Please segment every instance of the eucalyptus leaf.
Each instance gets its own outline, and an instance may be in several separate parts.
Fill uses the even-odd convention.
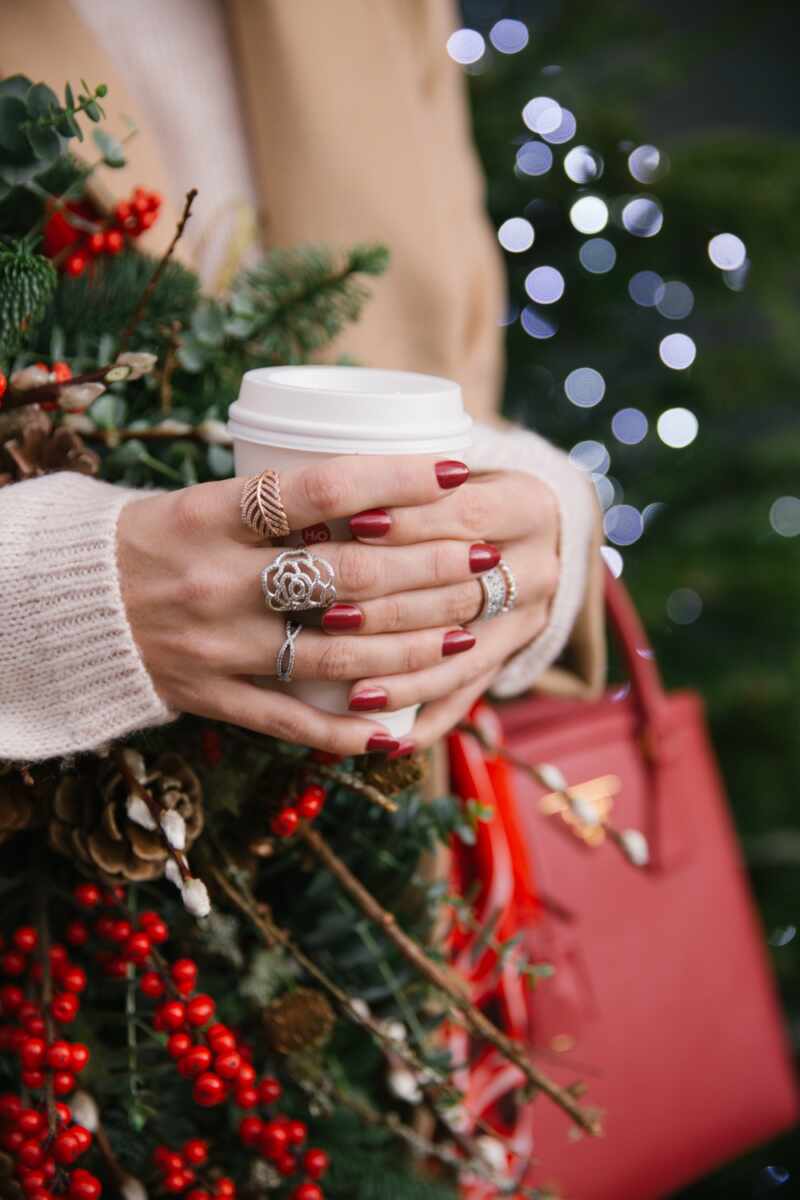
[[[123,147],[119,140],[103,129],[95,129],[92,135],[95,143],[103,158],[103,163],[112,168],[120,168],[125,166],[126,159]]]
[[[107,430],[117,428],[125,423],[127,407],[124,399],[120,396],[111,392],[106,392],[97,399],[89,410],[89,416],[99,428]]]
[[[29,142],[23,127],[28,118],[28,111],[24,102],[15,96],[0,96],[0,147],[16,159],[25,159],[30,157],[31,149]]]

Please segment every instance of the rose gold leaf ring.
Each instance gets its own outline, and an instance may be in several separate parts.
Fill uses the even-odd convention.
[[[290,531],[290,527],[282,500],[278,473],[271,469],[266,469],[260,475],[247,478],[244,482],[241,497],[241,515],[244,525],[256,533],[260,539],[284,538]]]

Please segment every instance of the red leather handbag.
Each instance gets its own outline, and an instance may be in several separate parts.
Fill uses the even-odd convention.
[[[573,793],[601,808],[614,828],[643,830],[650,846],[649,865],[634,868],[595,826],[582,826],[528,773],[484,752],[475,738],[455,733],[450,746],[454,781],[459,792],[494,804],[494,818],[479,827],[477,847],[456,857],[462,887],[471,875],[483,883],[475,917],[494,921],[494,938],[519,935],[530,959],[552,963],[556,974],[532,991],[477,938],[455,940],[452,955],[470,981],[475,1002],[489,1006],[511,1034],[525,1041],[541,1066],[563,1085],[580,1078],[588,1085],[584,1101],[603,1110],[604,1136],[575,1138],[570,1120],[543,1097],[516,1109],[508,1099],[520,1083],[518,1072],[481,1050],[461,1071],[467,1110],[495,1127],[511,1148],[510,1162],[528,1186],[551,1187],[567,1200],[657,1200],[788,1127],[798,1117],[798,1094],[770,969],[697,694],[665,694],[647,638],[622,584],[607,576],[608,619],[627,666],[630,683],[589,704],[534,697],[476,714],[486,736],[528,764],[551,763],[559,768]],[[464,1193],[473,1200],[488,1195],[477,1182]],[[470,1059],[463,1044],[458,1062]]]

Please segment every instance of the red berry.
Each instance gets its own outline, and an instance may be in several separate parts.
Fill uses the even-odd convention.
[[[217,1075],[211,1072],[206,1072],[196,1077],[193,1088],[193,1098],[197,1104],[206,1107],[214,1106],[224,1101],[226,1094],[226,1088],[222,1079]]]
[[[35,928],[31,926],[20,926],[14,932],[12,936],[12,941],[15,947],[23,953],[28,954],[34,950],[38,943],[38,934]]]
[[[166,1174],[162,1181],[162,1187],[167,1193],[177,1194],[183,1191],[187,1185],[184,1179],[184,1175],[183,1171],[177,1171]]]
[[[110,229],[103,234],[105,254],[116,255],[123,249],[124,243],[124,238],[122,233],[116,229]]]
[[[310,1148],[305,1154],[302,1161],[305,1172],[313,1179],[318,1179],[322,1177],[328,1168],[329,1164],[329,1157],[325,1151],[319,1148]]]
[[[72,1057],[70,1044],[62,1039],[51,1044],[46,1053],[47,1065],[55,1070],[65,1070],[71,1067]]]
[[[38,1194],[45,1188],[46,1178],[45,1173],[43,1169],[25,1170],[24,1175],[20,1180],[22,1188],[26,1196],[34,1196]]]
[[[166,986],[161,976],[155,971],[147,971],[141,977],[139,983],[140,989],[144,995],[150,998],[157,999],[164,995],[166,990]]]
[[[260,1144],[262,1153],[269,1157],[278,1157],[287,1151],[289,1143],[289,1134],[285,1124],[274,1118],[265,1124]]]
[[[220,1197],[233,1197],[236,1193],[236,1189],[234,1181],[227,1177],[221,1177],[214,1182],[214,1195]]]
[[[256,1072],[251,1063],[246,1061],[242,1061],[237,1074],[237,1084],[240,1086],[248,1086],[255,1082]],[[243,1048],[239,1048],[240,1057],[243,1057]]]
[[[60,1023],[71,1023],[77,1015],[80,1007],[78,998],[74,993],[70,992],[59,993],[54,996],[50,1006],[51,1016]]]
[[[307,1126],[301,1121],[297,1120],[293,1120],[289,1122],[288,1132],[290,1143],[295,1146],[301,1145],[307,1139]]]
[[[80,1154],[88,1149],[92,1142],[92,1135],[86,1128],[77,1124],[71,1126],[69,1132],[74,1137],[78,1144]]]
[[[15,985],[9,984],[5,984],[0,989],[0,1012],[7,1016],[10,1016],[17,1012],[24,1001],[24,994],[21,988]]]
[[[139,219],[140,231],[144,231],[153,226],[157,217],[157,213],[153,212],[145,212]]]
[[[73,1091],[77,1082],[74,1074],[68,1070],[61,1072],[55,1072],[52,1077],[53,1089],[56,1095],[66,1095]]]
[[[158,210],[162,203],[162,198],[160,194],[156,192],[149,192],[145,194],[151,211]]]
[[[207,1041],[213,1052],[216,1054],[236,1049],[236,1039],[231,1031],[223,1024],[218,1022],[211,1025],[206,1032]]]
[[[167,1049],[170,1056],[174,1059],[178,1059],[185,1055],[192,1045],[192,1039],[189,1034],[181,1031],[174,1033],[168,1038],[167,1045]]]
[[[163,919],[156,913],[151,911],[145,911],[140,915],[139,920],[140,928],[146,931],[152,944],[162,944],[168,940],[169,935],[169,931],[167,926]]]
[[[17,1153],[17,1160],[19,1165],[29,1168],[34,1169],[40,1166],[43,1162],[45,1157],[45,1153],[38,1141],[31,1139],[22,1143]]]
[[[94,925],[94,930],[97,936],[106,941],[112,941],[114,937],[115,919],[109,914],[102,914],[96,921]]]
[[[56,1162],[60,1165],[67,1165],[73,1162],[80,1154],[81,1150],[77,1139],[68,1131],[64,1131],[56,1136],[52,1148],[52,1152]]]
[[[76,251],[67,257],[64,266],[66,273],[72,277],[76,277],[80,275],[85,271],[88,261],[86,255],[80,251]]]
[[[263,1123],[259,1117],[255,1116],[246,1116],[240,1121],[238,1129],[239,1136],[241,1141],[244,1146],[251,1148],[255,1147],[259,1143],[263,1129]]]
[[[126,943],[131,936],[132,930],[131,922],[123,918],[115,919],[109,933],[110,940],[119,944]]]
[[[288,1177],[296,1173],[297,1169],[297,1164],[295,1158],[288,1152],[280,1155],[273,1164],[281,1175]]]
[[[326,797],[325,789],[321,786],[314,784],[303,789],[298,801],[298,809],[300,814],[304,819],[313,820],[323,808]]]
[[[105,249],[105,235],[103,231],[98,231],[89,235],[85,243],[85,247],[88,253],[94,257],[102,254]]]
[[[160,1145],[153,1151],[153,1162],[163,1173],[181,1171],[185,1165],[182,1157],[178,1152],[171,1150],[166,1145]]]
[[[261,1103],[265,1105],[271,1104],[278,1100],[282,1094],[282,1088],[280,1082],[274,1077],[267,1076],[263,1078],[259,1086],[259,1095]]]
[[[27,966],[27,961],[24,955],[18,951],[7,951],[0,959],[0,968],[4,974],[11,976],[19,976],[24,974]]]
[[[259,1096],[257,1091],[254,1087],[239,1085],[235,1093],[235,1102],[237,1106],[243,1109],[248,1109],[255,1108],[259,1101]]]
[[[178,1061],[178,1070],[185,1078],[191,1078],[199,1075],[210,1067],[212,1059],[212,1053],[206,1045],[193,1045]]]
[[[182,1150],[184,1160],[194,1166],[204,1165],[208,1159],[208,1145],[205,1140],[198,1138],[193,1138],[184,1143]]]
[[[184,1025],[187,1015],[186,1007],[181,1001],[167,1001],[156,1009],[153,1021],[155,1028],[160,1031],[169,1030],[178,1030]]]
[[[186,1017],[189,1023],[194,1026],[203,1026],[213,1017],[216,1006],[212,997],[204,994],[198,994],[189,1001],[186,1007]]]
[[[0,1121],[4,1121],[10,1123],[15,1123],[18,1119],[23,1107],[21,1099],[17,1095],[8,1092],[0,1095]]]
[[[130,222],[132,215],[131,205],[125,202],[121,202],[116,205],[114,209],[114,216],[119,225],[125,226]]]
[[[24,1070],[38,1070],[44,1065],[47,1049],[47,1045],[43,1038],[30,1036],[26,1038],[19,1048],[19,1057]]]
[[[306,1182],[297,1186],[291,1194],[290,1200],[324,1200],[323,1193],[316,1183]]]
[[[110,955],[103,960],[103,974],[110,978],[123,979],[127,977],[128,973],[128,961],[120,955]]]
[[[192,959],[186,958],[176,960],[172,965],[170,973],[173,980],[178,989],[182,994],[186,994],[192,991],[196,980],[198,971],[196,963]]]
[[[84,883],[79,885],[74,889],[73,896],[77,904],[81,907],[89,909],[97,907],[100,903],[102,894],[100,889],[97,885],[90,883]]]
[[[74,1200],[98,1200],[102,1192],[102,1186],[98,1178],[84,1169],[79,1168],[72,1172],[69,1188],[69,1196]]]
[[[32,1108],[25,1108],[20,1112],[15,1125],[26,1138],[35,1138],[38,1134],[47,1132],[47,1121],[45,1116],[40,1112]]]
[[[89,1062],[90,1056],[89,1048],[84,1043],[73,1043],[70,1048],[70,1065],[73,1072],[77,1074],[81,1072]]]
[[[67,992],[79,994],[84,991],[87,985],[87,975],[83,968],[77,965],[72,965],[64,969],[59,975],[59,982],[62,988]]]
[[[212,1200],[211,1194],[203,1189],[193,1189],[186,1194],[186,1200]]]
[[[5,394],[8,384],[7,377],[0,371],[0,401]]]
[[[63,361],[57,361],[52,364],[51,370],[56,382],[62,383],[66,382],[72,378],[72,371],[69,365]]]
[[[139,963],[145,961],[149,955],[151,950],[151,941],[147,933],[143,931],[132,933],[127,939],[123,947],[123,953],[127,958]]]
[[[68,924],[65,933],[65,939],[72,947],[79,947],[85,945],[89,937],[89,932],[85,923],[75,919]]]
[[[299,815],[296,809],[292,807],[285,808],[272,819],[271,824],[272,831],[277,837],[284,838],[290,838],[296,831],[299,824]]]
[[[68,1106],[62,1102],[56,1102],[55,1107],[57,1116],[60,1123],[71,1124],[72,1120],[71,1112]]]
[[[232,1080],[237,1078],[241,1065],[241,1057],[238,1051],[229,1051],[216,1056],[214,1063],[214,1070],[223,1078],[227,1080]]]
[[[37,1090],[43,1088],[45,1083],[45,1077],[43,1072],[38,1070],[26,1071],[21,1072],[21,1081],[24,1086],[31,1090]]]
[[[24,1136],[19,1130],[13,1129],[9,1129],[0,1136],[0,1146],[11,1154],[16,1155],[25,1140]]]

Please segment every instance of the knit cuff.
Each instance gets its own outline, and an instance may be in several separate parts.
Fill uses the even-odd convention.
[[[143,727],[165,723],[176,716],[159,699],[136,646],[125,614],[117,568],[116,527],[122,507],[148,493],[114,486],[66,471],[0,488],[0,758],[32,761],[92,749]]]
[[[529,689],[559,656],[568,642],[585,597],[592,536],[597,520],[597,507],[593,492],[584,475],[571,464],[569,458],[535,433],[516,427],[497,429],[479,424],[475,428],[474,444],[464,459],[473,471],[483,471],[509,469],[525,471],[534,475],[549,486],[557,499],[560,517],[559,555],[560,561],[559,580],[546,627],[539,635],[507,662],[492,684],[491,692],[500,699],[515,696]]]

